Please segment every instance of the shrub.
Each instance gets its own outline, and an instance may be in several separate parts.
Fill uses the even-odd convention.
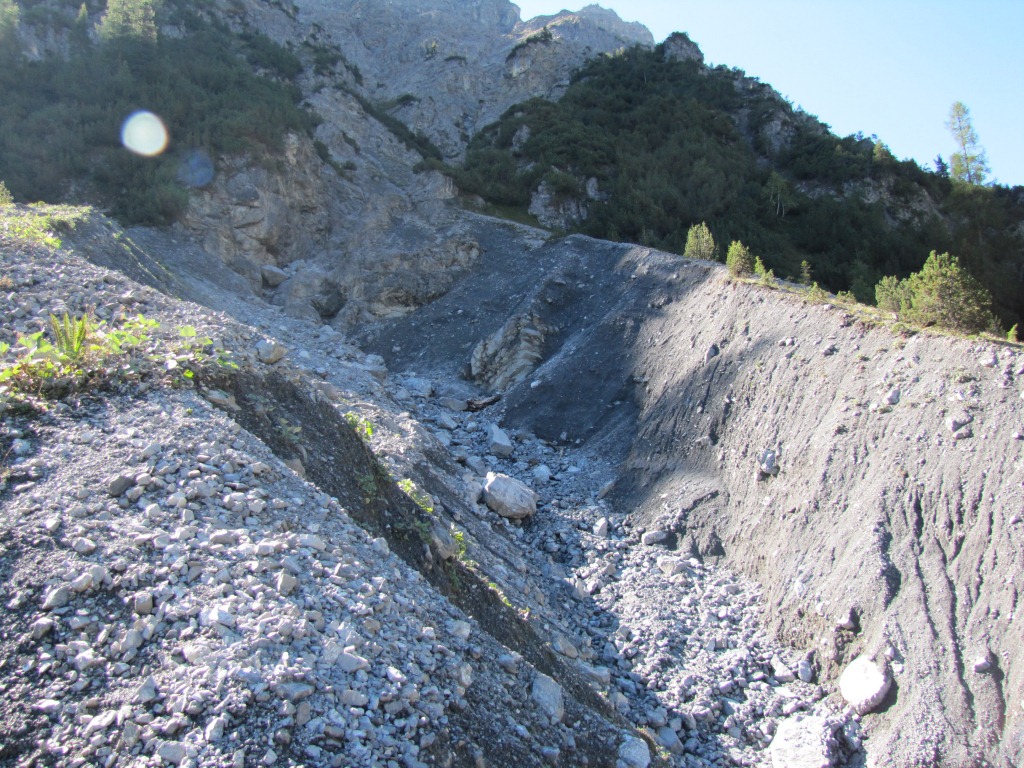
[[[712,261],[717,260],[717,247],[711,232],[704,221],[691,227],[688,232],[684,252],[684,257]]]
[[[761,257],[756,255],[754,266],[754,274],[763,285],[769,286],[774,284],[774,272],[766,267]]]
[[[1019,343],[1018,332],[1018,324],[1014,324],[1009,330],[1007,334],[1007,340],[1012,343]]]
[[[992,310],[992,298],[988,291],[961,267],[958,258],[949,254],[932,251],[921,270],[901,282],[894,277],[883,278],[876,288],[876,297],[879,307],[891,311],[896,311],[902,320],[922,326],[938,326],[964,333],[976,333],[995,327],[996,323]]]
[[[726,259],[726,263],[730,275],[734,277],[744,277],[753,275],[755,267],[755,261],[753,256],[747,248],[739,241],[733,241],[728,250]]]
[[[895,313],[900,313],[906,291],[904,282],[893,276],[886,276],[876,285],[875,292],[876,305],[882,310]]]
[[[5,206],[13,205],[13,196],[3,181],[0,181],[0,207]]]

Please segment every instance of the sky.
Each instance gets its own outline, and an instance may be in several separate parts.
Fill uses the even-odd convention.
[[[659,42],[675,31],[685,32],[699,45],[708,64],[737,67],[775,88],[795,105],[819,118],[841,137],[859,132],[885,142],[898,158],[915,160],[929,168],[938,153],[947,160],[957,148],[945,124],[952,104],[958,100],[967,106],[981,146],[985,149],[992,172],[989,180],[1008,185],[1024,185],[1024,0],[815,0],[600,0],[599,5],[615,10],[624,20],[645,23]],[[556,13],[566,7],[564,0],[514,0],[525,18]],[[569,10],[577,10],[591,0],[581,0]]]

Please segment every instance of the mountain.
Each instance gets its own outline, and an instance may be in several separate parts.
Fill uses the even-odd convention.
[[[527,21],[502,0],[215,0],[0,0],[0,177],[13,195],[0,200],[0,548],[6,610],[0,622],[2,764],[56,765],[931,766],[1019,765],[1024,755],[1017,597],[1020,593],[1024,354],[1000,337],[915,327],[878,308],[794,280],[807,260],[811,281],[865,295],[880,277],[918,271],[929,249],[951,250],[992,289],[1004,326],[1018,309],[1020,190],[965,187],[892,157],[863,137],[841,138],[741,71],[706,67],[697,44],[680,34],[656,46],[648,31],[596,6]],[[682,257],[691,227],[705,221],[721,247],[740,239],[763,259],[759,276],[744,277],[713,261]],[[125,117],[142,108],[160,116],[170,140],[157,156],[132,155],[116,140]]]

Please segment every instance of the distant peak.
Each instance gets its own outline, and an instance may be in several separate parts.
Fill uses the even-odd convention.
[[[655,42],[653,35],[646,26],[638,22],[626,22],[613,10],[605,8],[593,2],[577,11],[563,10],[554,15],[539,16],[522,22],[526,32],[542,29],[545,25],[558,35],[558,27],[563,25],[584,23],[616,37],[626,43],[653,46]]]

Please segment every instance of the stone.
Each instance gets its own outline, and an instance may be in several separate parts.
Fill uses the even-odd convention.
[[[705,354],[704,360],[704,364],[707,365],[711,360],[720,355],[720,349],[717,344],[712,344],[708,349]]]
[[[542,673],[538,672],[531,689],[531,697],[548,717],[557,722],[561,721],[564,715],[564,707],[563,692],[561,686],[550,677]]]
[[[776,451],[769,449],[765,449],[761,454],[759,460],[759,471],[762,476],[778,476],[780,469],[778,463],[778,457]]]
[[[260,361],[271,366],[283,359],[287,355],[288,350],[285,346],[274,340],[268,339],[263,339],[256,344],[256,353]]]
[[[867,656],[861,655],[849,664],[840,677],[839,686],[841,694],[857,713],[863,715],[873,710],[883,701],[891,686],[892,680],[886,667],[877,663]]]
[[[777,656],[773,656],[771,660],[771,664],[774,678],[782,683],[788,683],[796,680],[796,676],[790,668]]]
[[[156,699],[158,695],[158,689],[154,678],[149,675],[143,682],[137,691],[132,701],[139,704],[146,704]]]
[[[830,743],[836,727],[822,717],[798,715],[781,721],[769,747],[772,764],[772,768],[832,768],[834,764],[833,750]]]
[[[901,396],[901,392],[899,388],[893,388],[884,396],[883,401],[886,405],[895,406],[900,402]]]
[[[152,593],[147,591],[143,591],[135,594],[133,601],[133,610],[140,615],[147,615],[152,613],[154,606],[154,597]]]
[[[593,528],[593,534],[600,538],[607,538],[609,534],[609,523],[607,518],[601,517]]]
[[[533,468],[532,474],[537,483],[544,484],[550,482],[552,475],[550,468],[545,464],[540,464]]]
[[[981,655],[976,658],[973,664],[973,669],[975,673],[982,674],[989,672],[992,668],[991,654],[987,653]]]
[[[157,756],[166,763],[177,765],[181,764],[187,756],[186,744],[180,742],[164,742],[157,748]]]
[[[814,675],[813,669],[811,663],[806,659],[802,659],[798,664],[797,675],[802,682],[806,683],[810,683],[813,681]]]
[[[347,651],[343,651],[339,656],[337,662],[343,671],[350,673],[369,668],[370,665],[367,659]]]
[[[218,715],[209,721],[204,731],[204,739],[209,743],[213,743],[218,741],[223,737],[226,723],[225,719],[222,715]]]
[[[261,277],[265,286],[272,289],[278,287],[288,279],[288,275],[285,271],[274,265],[263,265],[261,268]]]
[[[50,589],[46,594],[42,607],[43,610],[51,610],[62,607],[68,603],[72,594],[68,586],[60,585]]]
[[[491,454],[500,458],[507,458],[512,456],[514,452],[514,447],[510,439],[506,433],[495,424],[488,425],[488,449]]]
[[[538,497],[530,488],[520,481],[501,473],[488,472],[483,490],[484,501],[490,509],[502,517],[514,520],[521,520],[529,517],[536,513]]]
[[[346,706],[364,708],[369,702],[369,698],[363,693],[350,689],[345,689],[341,695],[341,703]]]
[[[77,537],[72,544],[72,549],[76,552],[82,555],[88,555],[93,553],[97,547],[96,543],[92,540],[85,537]]]
[[[950,432],[955,433],[959,431],[973,422],[973,418],[970,414],[962,413],[952,416],[946,420],[947,426]]]
[[[663,725],[657,730],[657,739],[659,744],[674,754],[680,755],[684,753],[684,747],[676,732],[670,727]]]
[[[670,546],[675,536],[672,531],[660,529],[645,532],[641,537],[641,543],[646,546]]]
[[[293,575],[285,571],[278,572],[275,584],[276,591],[283,596],[290,595],[299,584],[299,580]]]
[[[116,498],[121,496],[130,488],[134,485],[134,478],[126,475],[117,475],[108,482],[108,492],[110,496]]]
[[[618,758],[619,764],[626,768],[646,768],[650,765],[651,759],[649,747],[645,741],[637,736],[627,735],[620,746],[618,752]]]

